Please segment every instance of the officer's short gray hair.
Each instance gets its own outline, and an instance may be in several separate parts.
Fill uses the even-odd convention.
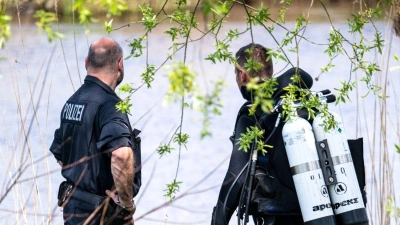
[[[93,44],[90,46],[88,54],[88,67],[89,67],[96,70],[103,69],[107,69],[111,71],[109,72],[115,72],[117,71],[117,67],[111,65],[117,65],[115,64],[119,62],[118,61],[123,55],[123,51],[119,44],[118,44],[115,40],[113,44],[97,46],[93,46]]]

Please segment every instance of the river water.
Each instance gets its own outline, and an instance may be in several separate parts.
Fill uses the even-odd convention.
[[[143,28],[138,24],[115,31],[108,35],[100,25],[91,26],[91,31],[87,36],[81,27],[61,23],[59,28],[67,37],[61,42],[48,43],[46,36],[37,33],[37,28],[31,24],[23,24],[21,30],[16,23],[12,28],[13,38],[7,42],[5,50],[0,50],[0,55],[6,59],[0,60],[0,117],[2,125],[0,131],[0,197],[5,194],[21,165],[28,165],[19,181],[0,204],[0,224],[45,224],[49,215],[53,214],[51,224],[62,224],[62,214],[56,206],[56,198],[58,186],[62,179],[58,165],[47,149],[51,144],[54,130],[59,126],[59,113],[65,101],[80,85],[85,75],[84,61],[89,43],[101,36],[109,36],[120,42],[126,54],[130,52],[127,40],[143,35]],[[163,67],[157,73],[151,89],[141,88],[132,97],[131,121],[142,133],[143,186],[137,198],[136,224],[209,224],[213,207],[216,203],[220,185],[225,175],[232,147],[228,138],[232,132],[237,112],[243,101],[234,79],[233,67],[226,62],[213,64],[203,59],[214,50],[212,37],[206,36],[203,40],[191,43],[187,51],[187,62],[196,73],[199,89],[205,93],[211,90],[211,81],[222,79],[227,83],[220,98],[223,103],[222,114],[211,121],[212,136],[201,140],[200,135],[202,114],[194,110],[185,110],[183,126],[183,132],[190,134],[189,142],[179,155],[177,150],[160,158],[155,151],[159,145],[168,142],[180,122],[180,105],[176,103],[165,103],[165,94],[168,89],[167,69]],[[393,60],[393,53],[400,53],[399,38],[393,37],[392,44],[385,46],[383,56],[371,51],[365,58],[376,61],[386,72],[374,74],[373,81],[386,85],[388,98],[386,104],[371,93],[364,97],[368,92],[363,84],[350,93],[351,102],[329,107],[342,115],[348,138],[364,137],[368,200],[368,211],[374,224],[381,224],[376,217],[378,204],[385,185],[392,185],[394,191],[400,189],[400,183],[392,180],[399,169],[399,154],[395,154],[394,143],[399,144],[399,98],[400,70],[395,67],[400,65]],[[320,75],[320,70],[329,60],[324,51],[326,47],[310,43],[326,43],[330,30],[330,25],[326,18],[309,25],[304,34],[310,41],[301,40],[299,47],[300,55],[298,65],[314,77]],[[340,80],[349,80],[351,66],[346,56],[339,56],[333,62],[336,66],[328,73],[319,77],[319,81],[314,83],[313,90],[329,89],[336,93],[334,89],[339,87]],[[153,31],[149,37],[148,62],[160,66],[171,52],[169,38],[164,32],[168,23]],[[141,84],[140,74],[144,71],[146,57],[125,60],[125,81],[137,86]],[[182,182],[176,196],[185,195],[167,206],[152,211],[169,200],[164,196],[166,187],[175,177],[179,160],[179,170],[177,180]],[[253,31],[254,41],[272,48],[277,47],[268,33],[261,27],[255,27]],[[230,21],[221,30],[219,38],[224,38],[228,29],[246,30],[246,23],[239,19]],[[238,48],[251,42],[251,35],[247,33],[231,43],[230,51],[235,53]],[[378,169],[383,159],[382,146],[387,146],[387,162],[393,165],[393,170]],[[390,37],[391,32],[387,24],[382,21],[375,24],[385,38]],[[334,25],[342,31],[348,30],[345,20],[335,20]],[[286,67],[286,63],[279,61],[274,64],[276,76]],[[274,32],[278,41],[285,35],[284,30],[277,28]],[[372,39],[372,27],[368,25],[363,34]],[[183,61],[183,51],[173,56],[173,61]],[[289,59],[296,63],[296,54],[288,53]],[[352,73],[351,79],[358,79],[363,75]],[[294,22],[287,22],[286,27],[294,27]],[[349,39],[354,40],[347,32],[343,32]],[[32,101],[35,106],[36,115],[32,108]],[[399,197],[399,193],[394,192],[393,197]],[[229,224],[235,224],[235,216]],[[47,177],[47,171],[51,171],[51,175]],[[172,65],[170,60],[166,65]]]

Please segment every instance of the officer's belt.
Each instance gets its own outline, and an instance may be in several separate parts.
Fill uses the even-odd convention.
[[[86,203],[94,206],[95,208],[101,204],[101,203],[106,197],[93,194],[89,192],[84,191],[78,188],[75,188],[75,190],[73,193],[71,197],[77,200],[82,201]]]

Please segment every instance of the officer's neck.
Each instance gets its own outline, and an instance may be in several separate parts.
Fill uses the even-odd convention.
[[[92,72],[90,73],[88,69],[88,75],[93,76],[97,78],[101,81],[107,85],[113,90],[115,91],[117,84],[117,82],[116,75],[112,75],[108,73],[107,74],[103,73],[96,73]]]

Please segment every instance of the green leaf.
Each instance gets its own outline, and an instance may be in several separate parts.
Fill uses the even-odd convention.
[[[212,8],[214,4],[213,5],[214,1],[212,0],[205,0],[201,2],[201,5],[202,11],[204,15],[208,15],[212,12]]]
[[[55,13],[51,12],[47,12],[43,10],[39,10],[35,13],[34,17],[38,19],[39,20],[35,23],[38,27],[39,33],[43,30],[46,32],[48,39],[49,42],[52,42],[54,37],[62,38],[65,36],[64,35],[58,32],[54,32],[50,26],[51,22],[53,22],[57,21],[57,17]]]
[[[155,66],[153,65],[147,65],[146,70],[145,72],[141,74],[142,80],[146,83],[147,87],[147,88],[151,88],[151,84],[153,80],[154,81],[155,70]]]
[[[186,144],[188,143],[189,135],[184,133],[178,133],[174,135],[173,140],[176,143],[180,145],[183,145],[186,149]]]
[[[146,47],[142,45],[142,42],[145,38],[145,36],[141,38],[136,38],[131,42],[130,42],[128,46],[131,47],[131,51],[130,54],[124,59],[128,59],[133,56],[134,57],[136,58],[141,56],[143,53],[143,49]]]
[[[186,5],[187,4],[187,0],[178,0],[174,3],[178,5],[178,7],[182,5]]]
[[[399,153],[400,155],[400,146],[396,144],[395,143],[395,147],[397,151],[397,153]]]
[[[168,197],[170,200],[171,203],[174,198],[175,198],[175,194],[179,191],[179,185],[183,182],[176,181],[176,180],[175,178],[171,184],[167,184],[167,189],[165,189],[166,193],[164,196]]]
[[[201,112],[203,116],[202,121],[203,126],[201,132],[201,139],[205,138],[207,136],[211,136],[212,134],[210,126],[214,115],[220,115],[221,113],[220,109],[221,110],[223,106],[222,101],[220,96],[222,92],[225,85],[225,84],[224,80],[220,80],[216,82],[215,81],[213,89],[210,93],[203,95],[197,95],[195,100],[197,100],[199,104],[194,104],[197,106],[196,109]]]
[[[229,11],[230,8],[233,3],[233,1],[232,0],[228,0],[226,1],[218,1],[218,4],[213,11],[218,15],[226,15]]]
[[[384,39],[383,41],[382,34],[380,32],[376,31],[375,34],[375,38],[374,43],[375,41],[375,47],[378,48],[378,51],[381,55],[382,53],[382,48],[384,44]]]
[[[233,39],[237,39],[239,36],[239,32],[236,28],[235,30],[229,30],[228,35],[227,33],[227,38],[230,43]]]
[[[400,218],[400,208],[396,207],[395,202],[393,199],[394,198],[389,198],[388,201],[386,208],[386,211],[389,212],[391,217]]]
[[[98,0],[97,3],[98,5],[99,3],[102,7],[107,9],[107,17],[114,16],[121,16],[123,12],[127,10],[128,8],[128,7],[125,0],[105,0],[107,1],[102,0]]]
[[[170,30],[164,32],[167,34],[171,36],[173,42],[178,36],[179,32],[179,28],[175,27],[171,27]]]
[[[322,73],[329,72],[332,70],[335,65],[333,65],[330,61],[326,66],[322,66],[321,69],[321,71]]]
[[[362,12],[357,13],[359,14],[354,14],[352,15],[353,19],[354,20],[348,19],[348,23],[350,30],[351,33],[356,33],[362,34],[362,31],[364,27],[368,22],[368,21],[365,14]]]
[[[157,150],[157,151],[160,156],[160,158],[167,153],[171,153],[172,149],[173,150],[175,149],[169,145],[165,145],[167,144],[160,146]]]
[[[345,99],[346,97],[350,102],[351,100],[348,94],[350,94],[348,93],[354,89],[356,85],[356,82],[344,82],[340,80],[340,82],[342,85],[342,87],[340,88],[333,88],[338,91],[338,94],[336,96],[337,100],[336,101],[336,106],[340,101],[344,103],[346,102]]]
[[[326,52],[331,59],[335,56],[339,54],[342,54],[342,44],[344,40],[343,39],[339,30],[335,30],[334,28],[331,28],[331,33],[330,31],[328,42],[329,42],[328,47],[328,49],[324,51]]]
[[[142,14],[143,16],[142,20],[146,30],[149,32],[151,32],[154,27],[155,27],[157,23],[156,16],[153,12],[152,10],[153,10],[148,3],[145,3],[141,6],[139,6]]]
[[[170,85],[169,84],[169,89],[167,95],[167,101],[177,101],[181,99],[181,97],[187,94],[192,94],[197,87],[195,83],[195,78],[196,76],[194,72],[186,65],[182,62],[177,62],[170,66],[169,68],[169,72],[168,76]]]
[[[209,55],[206,59],[211,61],[215,64],[217,59],[220,62],[229,60],[228,61],[231,63],[237,62],[235,58],[229,50],[229,44],[222,42],[218,41],[214,44],[213,44],[216,48],[216,52],[213,53]]]
[[[256,72],[260,70],[263,65],[264,67],[264,64],[259,62],[254,61],[253,58],[250,57],[247,61],[248,62],[245,62],[244,66],[246,69],[247,73],[252,73],[250,72],[254,71]]]
[[[282,5],[279,11],[279,20],[283,23],[285,23],[285,17],[287,10],[287,8],[283,6]]]
[[[271,19],[269,18],[271,14],[269,12],[269,8],[264,8],[262,3],[261,2],[261,6],[255,10],[253,14],[254,19],[251,20],[254,25],[263,25],[264,21],[265,23],[267,22]]]
[[[4,48],[5,43],[9,38],[11,34],[11,27],[9,22],[11,21],[11,17],[5,14],[4,10],[0,10],[0,48]]]
[[[399,58],[395,53],[394,55],[394,59],[398,62],[400,62],[399,59]]]
[[[119,91],[123,94],[123,93],[127,93],[131,94],[135,89],[130,85],[127,83],[123,84],[123,85],[119,87]]]
[[[79,23],[84,25],[85,27],[86,33],[90,32],[89,31],[89,24],[93,22],[94,22],[98,21],[92,17],[92,12],[88,9],[84,7],[80,7],[82,8],[79,8]],[[108,32],[110,32],[107,29],[105,30]]]
[[[126,99],[122,100],[118,103],[117,102],[116,108],[117,110],[122,112],[123,114],[128,113],[130,113],[130,108],[132,105],[130,102],[130,97],[129,95]]]
[[[108,34],[110,34],[113,29],[112,26],[113,19],[112,18],[109,22],[105,21],[105,25],[104,26]]]
[[[263,152],[261,153],[263,154],[267,152],[265,149],[267,147],[271,147],[269,146],[264,144],[264,140],[263,138],[264,134],[264,130],[259,129],[258,126],[251,126],[247,128],[246,129],[246,133],[241,133],[241,136],[236,144],[239,144],[239,149],[237,150],[242,150],[245,152],[249,151],[253,142],[253,141],[257,140],[255,150]]]
[[[267,49],[268,55],[273,58],[277,60],[283,60],[284,62],[288,62],[288,61],[285,56],[282,55],[280,50],[276,51],[274,51],[271,49]],[[269,59],[270,58],[266,59],[269,60]]]

